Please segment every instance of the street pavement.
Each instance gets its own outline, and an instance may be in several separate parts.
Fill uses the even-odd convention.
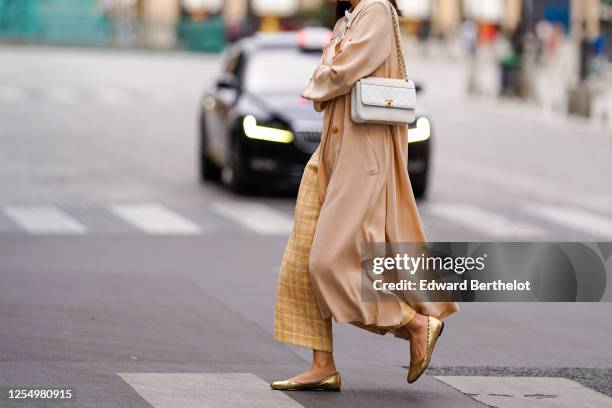
[[[235,196],[219,185],[200,185],[197,176],[197,115],[200,95],[220,63],[218,56],[111,50],[3,46],[0,74],[0,391],[0,407],[8,406],[7,387],[62,387],[74,390],[74,400],[59,402],[21,402],[18,406],[119,407],[373,407],[612,407],[611,303],[463,304],[461,312],[450,318],[427,375],[413,385],[405,384],[408,344],[390,337],[375,336],[347,325],[334,326],[336,358],[344,379],[342,393],[281,393],[268,390],[268,381],[293,375],[307,366],[310,351],[273,342],[272,329],[275,285],[295,201],[292,194]],[[425,85],[421,101],[434,123],[434,161],[430,192],[418,203],[429,241],[610,241],[612,237],[612,135],[584,120],[566,118],[514,103],[470,98],[464,93],[468,65],[462,60],[426,59],[417,54],[408,54],[410,75]]]

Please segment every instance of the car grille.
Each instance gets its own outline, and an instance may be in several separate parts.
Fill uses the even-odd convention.
[[[308,143],[320,143],[321,139],[321,132],[311,131],[302,131],[300,132],[296,132],[296,136],[302,140]]]

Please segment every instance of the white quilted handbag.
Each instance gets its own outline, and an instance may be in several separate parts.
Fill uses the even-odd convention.
[[[390,2],[388,3],[391,10],[396,42],[396,47],[400,68],[405,79],[399,79],[379,77],[368,77],[360,79],[353,87],[351,93],[351,116],[353,121],[357,123],[370,123],[388,125],[407,125],[415,122],[416,94],[415,84],[407,78],[407,74],[401,46],[400,33],[396,12]]]

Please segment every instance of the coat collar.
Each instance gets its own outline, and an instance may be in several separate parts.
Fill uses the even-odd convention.
[[[358,15],[365,9],[367,5],[372,3],[376,1],[377,0],[361,0],[354,8],[351,12],[349,17],[348,15],[347,20],[347,28],[351,27],[352,22],[353,22]],[[383,0],[385,3],[387,2]]]

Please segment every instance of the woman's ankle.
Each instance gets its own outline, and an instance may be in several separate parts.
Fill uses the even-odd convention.
[[[337,370],[335,366],[325,366],[323,367],[319,366],[315,366],[313,365],[308,371],[308,373],[316,379],[321,379],[331,375],[337,372]]]
[[[332,353],[313,350],[313,357],[311,369],[319,371],[327,371],[331,369],[335,369],[335,364],[334,359]]]
[[[333,362],[325,364],[322,364],[313,362],[311,366],[311,370],[322,372],[328,372],[330,371],[335,372],[336,370],[335,364]]]
[[[427,316],[422,315],[417,313],[406,325],[405,327],[409,335],[420,333],[423,329],[427,327],[428,320]]]

